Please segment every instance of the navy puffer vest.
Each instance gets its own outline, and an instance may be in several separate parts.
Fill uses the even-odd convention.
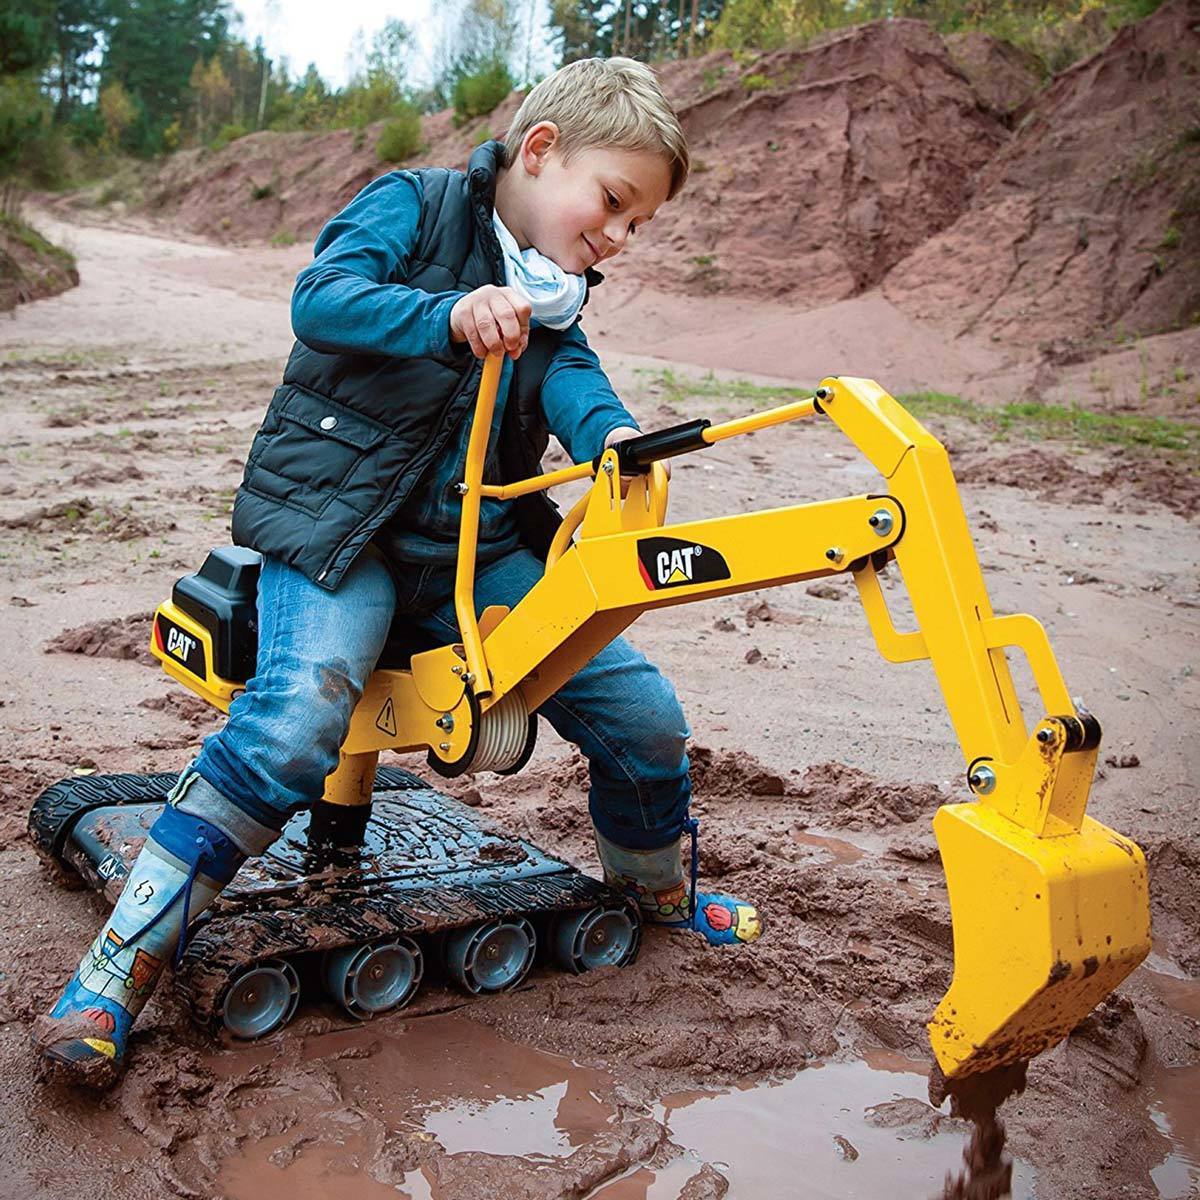
[[[448,357],[403,358],[319,353],[297,340],[251,449],[233,510],[232,531],[235,542],[287,562],[320,585],[333,591],[359,552],[402,505],[473,406],[482,368],[464,343]],[[423,192],[418,239],[405,278],[391,280],[435,294],[504,283],[502,256],[492,223],[496,179],[505,147],[493,140],[474,150],[466,173],[433,167],[418,170]],[[549,441],[540,406],[540,386],[560,335],[542,327],[533,330],[527,350],[517,362],[497,449],[502,483],[536,474]],[[515,502],[524,543],[543,556],[558,524],[558,509],[542,492]],[[601,278],[589,271],[589,284]]]

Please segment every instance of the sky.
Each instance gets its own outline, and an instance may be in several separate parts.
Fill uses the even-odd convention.
[[[416,33],[419,49],[411,69],[412,82],[420,84],[428,81],[430,55],[444,21],[456,11],[456,6],[443,0],[309,0],[232,0],[232,6],[241,13],[244,36],[252,44],[260,35],[272,58],[287,57],[292,77],[302,74],[312,61],[326,81],[340,88],[348,81],[348,53],[357,30],[363,30],[368,45],[372,34],[392,16],[404,21]],[[552,65],[545,29],[548,0],[533,0],[535,37],[532,67],[535,74],[544,74]],[[515,6],[524,16],[529,10],[529,0],[515,0]],[[515,67],[523,66],[524,54]]]

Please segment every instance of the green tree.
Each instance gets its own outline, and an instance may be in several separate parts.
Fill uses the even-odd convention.
[[[407,97],[405,84],[413,43],[412,31],[402,21],[391,19],[373,37],[370,48],[365,52],[363,64],[353,75],[347,87],[338,97],[338,117],[345,123],[356,128],[393,116],[409,123],[409,114],[400,111]]]
[[[517,19],[503,0],[461,0],[457,6],[443,10],[443,25],[435,44],[432,58],[434,79],[425,100],[429,108],[446,107],[453,104],[463,116],[465,108],[487,112],[514,86],[511,65],[516,45]],[[508,83],[498,99],[482,108],[487,96],[495,94],[504,83]],[[470,79],[463,89],[459,83]]]
[[[0,178],[15,176],[41,186],[56,186],[60,183],[62,138],[54,127],[52,105],[40,85],[41,76],[48,66],[53,54],[53,5],[42,0],[10,0],[0,12]]]
[[[79,108],[93,89],[98,72],[97,55],[108,21],[110,0],[55,0],[52,6],[53,11],[51,29],[52,53],[49,72],[53,81],[56,119],[60,122],[68,121]]]
[[[48,61],[51,51],[51,24],[49,6],[36,0],[12,0],[0,8],[0,75],[13,75],[43,66]]]
[[[101,85],[120,80],[141,112],[128,135],[134,151],[151,154],[161,149],[163,130],[186,108],[192,68],[198,59],[211,60],[228,40],[227,8],[223,0],[119,0],[114,6],[101,73]]]
[[[645,59],[680,57],[703,48],[725,5],[725,0],[621,0],[602,2],[595,0],[551,0],[549,26],[563,63],[583,58],[625,55]],[[778,1],[786,4],[789,0],[749,0],[760,9],[769,9]]]

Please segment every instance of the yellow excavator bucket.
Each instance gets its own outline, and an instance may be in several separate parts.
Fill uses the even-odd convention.
[[[1134,843],[1085,815],[1078,831],[1044,838],[1024,829],[986,803],[965,803],[941,807],[933,821],[949,891],[954,935],[954,976],[929,1025],[932,1049],[947,1081],[1033,1057],[1065,1037],[1147,955],[1150,945],[1146,864],[1142,852]]]

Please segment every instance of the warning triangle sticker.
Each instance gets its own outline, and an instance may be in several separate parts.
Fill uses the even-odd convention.
[[[667,584],[680,583],[685,583],[690,582],[681,569],[675,568],[666,581]]]
[[[378,728],[390,736],[396,736],[397,730],[393,700],[389,697],[378,716],[375,723]]]

